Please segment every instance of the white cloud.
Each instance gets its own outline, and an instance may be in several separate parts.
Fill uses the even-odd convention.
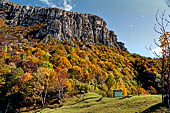
[[[141,18],[145,18],[144,14],[143,16],[142,14]]]
[[[62,9],[69,11],[74,7],[70,4],[71,0],[64,0],[63,3],[63,8]]]
[[[49,6],[50,7],[57,7],[62,9],[65,10],[69,11],[72,10],[73,6],[71,3],[73,1],[69,0],[63,0],[62,3],[63,4],[57,5],[57,3],[55,3],[49,0],[38,0],[41,2]]]
[[[155,47],[157,48],[152,49],[151,53],[150,51],[152,57],[157,57],[158,54],[160,57],[161,55],[161,51],[162,51],[160,47]],[[157,54],[157,55],[156,55],[156,54]]]
[[[49,0],[40,0],[38,1],[42,2],[50,7],[58,7],[54,4],[56,3],[54,3]]]
[[[132,28],[134,28],[134,25],[132,24],[129,26]]]

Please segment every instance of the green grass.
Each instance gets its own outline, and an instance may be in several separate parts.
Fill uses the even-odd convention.
[[[151,107],[158,104],[161,102],[161,96],[159,95],[151,95],[135,96],[124,98],[108,98],[104,97],[101,101],[96,101],[101,98],[101,96],[95,93],[89,93],[85,96],[80,98],[81,99],[74,97],[75,98],[71,98],[65,99],[65,101],[62,107],[50,109],[51,108],[46,108],[40,111],[42,113],[130,113],[143,112],[143,111],[147,112],[148,109],[148,112]]]

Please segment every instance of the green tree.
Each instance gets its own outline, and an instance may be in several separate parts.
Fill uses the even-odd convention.
[[[110,73],[105,81],[106,86],[107,84],[108,90],[108,96],[111,96],[112,92],[111,94],[112,91],[111,90],[114,85],[116,82],[113,76],[114,75],[110,75]]]

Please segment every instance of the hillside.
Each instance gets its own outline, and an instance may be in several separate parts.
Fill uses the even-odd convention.
[[[161,95],[155,95],[135,96],[131,97],[131,96],[124,98],[111,98],[103,97],[101,101],[97,101],[101,98],[101,95],[98,95],[94,93],[89,93],[85,96],[81,98],[79,98],[66,99],[63,101],[66,101],[63,106],[59,108],[55,108],[55,105],[48,106],[48,107],[42,110],[37,110],[38,113],[40,112],[45,113],[85,113],[125,113],[137,113],[135,112],[146,113],[151,112],[150,109],[151,111],[153,107],[160,104],[161,102]],[[153,109],[153,112],[162,112],[166,110],[159,111],[157,110],[154,111]],[[169,110],[165,111],[168,112],[168,111]]]
[[[90,91],[95,91],[100,94],[104,96],[112,97],[112,89],[122,89],[124,96],[130,95],[147,94],[151,93],[154,94],[160,92],[160,76],[157,72],[158,64],[157,60],[150,59],[138,56],[139,55],[132,55],[125,51],[119,51],[113,48],[109,48],[103,45],[99,46],[89,45],[84,46],[80,44],[80,45],[76,47],[72,47],[65,43],[58,43],[57,45],[51,44],[46,44],[28,41],[23,39],[19,40],[19,39],[16,40],[4,39],[5,43],[9,43],[9,46],[2,46],[1,57],[0,70],[1,80],[0,78],[1,95],[2,103],[10,98],[11,105],[15,105],[20,106],[20,105],[27,106],[32,105],[35,101],[37,105],[42,101],[41,96],[42,92],[48,91],[46,101],[55,98],[63,98],[68,96],[72,96],[80,93],[84,93]],[[21,98],[21,100],[16,100],[16,98]],[[61,90],[61,93],[57,92]]]
[[[95,92],[105,97],[113,97],[113,89],[121,89],[123,92],[123,96],[149,94],[156,94],[160,93],[160,70],[161,64],[159,63],[159,59],[154,59],[143,57],[139,55],[129,53],[122,42],[117,42],[117,37],[114,32],[107,29],[104,20],[97,16],[89,14],[70,12],[55,8],[46,8],[25,6],[17,5],[8,1],[4,2],[0,1],[0,78],[0,111],[17,112],[26,107],[29,110],[35,109],[49,105],[54,100],[59,104],[65,98],[73,97],[79,94],[83,94],[89,92]]]

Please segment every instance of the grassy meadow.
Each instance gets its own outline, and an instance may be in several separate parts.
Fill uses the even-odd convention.
[[[160,109],[154,108],[159,106],[161,102],[161,95],[148,95],[134,96],[130,96],[119,98],[111,98],[103,97],[100,95],[90,92],[92,93],[88,93],[81,97],[66,98],[63,103],[63,105],[58,108],[56,108],[57,104],[47,106],[47,107],[43,109],[38,111],[34,111],[34,112],[43,113],[126,113],[151,112],[159,112],[162,110]]]

